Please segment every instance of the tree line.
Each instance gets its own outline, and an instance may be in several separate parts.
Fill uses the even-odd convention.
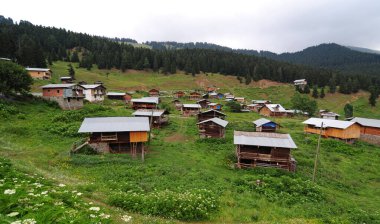
[[[59,60],[74,62],[79,62],[79,66],[89,69],[95,64],[101,69],[108,69],[115,68],[124,71],[129,68],[138,70],[149,69],[167,74],[173,74],[180,70],[193,75],[201,73],[217,73],[236,76],[247,84],[262,79],[266,79],[280,82],[291,83],[294,79],[306,78],[311,85],[326,86],[347,86],[345,94],[361,89],[368,90],[369,84],[380,84],[379,78],[372,76],[355,76],[342,74],[325,69],[320,69],[297,65],[242,53],[216,49],[189,48],[177,49],[152,49],[140,47],[135,47],[125,42],[126,39],[108,38],[69,31],[64,29],[34,25],[26,20],[15,23],[9,18],[0,17],[0,57],[7,57],[24,66],[37,67],[46,67],[48,63]]]

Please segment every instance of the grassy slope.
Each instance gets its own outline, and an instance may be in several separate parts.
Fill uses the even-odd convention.
[[[107,195],[111,192],[119,190],[125,184],[141,188],[148,192],[153,190],[207,188],[219,193],[221,200],[221,207],[219,212],[211,217],[211,222],[247,222],[255,220],[263,222],[298,223],[317,223],[331,221],[352,223],[354,216],[360,217],[378,212],[380,189],[379,171],[380,167],[380,153],[377,147],[360,142],[350,146],[334,140],[323,139],[318,176],[318,183],[326,199],[318,203],[300,202],[293,205],[284,205],[280,201],[270,202],[266,197],[248,189],[239,190],[236,181],[243,177],[255,176],[260,172],[271,174],[272,170],[236,170],[231,168],[230,159],[234,151],[232,140],[233,130],[252,130],[251,121],[260,117],[255,113],[246,113],[242,114],[228,113],[229,124],[225,142],[216,143],[195,141],[197,132],[194,118],[180,118],[177,111],[171,115],[171,124],[167,127],[154,132],[154,139],[150,147],[145,163],[130,158],[126,155],[80,156],[69,157],[68,152],[72,143],[79,138],[53,134],[46,129],[52,126],[59,126],[63,123],[52,123],[52,118],[58,114],[65,113],[60,110],[39,102],[17,103],[17,108],[25,113],[25,120],[14,117],[0,123],[1,138],[0,154],[11,159],[22,169],[42,174],[81,189],[91,189],[90,199],[103,203],[107,201]],[[287,106],[294,91],[292,86],[285,85],[263,89],[239,84],[235,78],[216,75],[196,77],[181,75],[168,76],[134,72],[123,74],[111,73],[107,80],[104,71],[94,70],[90,72],[78,68],[77,79],[86,81],[103,80],[110,91],[140,88],[143,83],[145,88],[158,87],[163,90],[199,88],[199,84],[206,83],[215,84],[224,91],[229,91],[249,99],[268,98]],[[298,147],[293,153],[298,162],[298,168],[295,176],[306,180],[311,178],[316,141],[316,136],[302,134],[301,118],[294,119],[275,119],[285,127],[281,131],[292,135]],[[356,115],[380,118],[380,109],[367,106],[367,93],[360,93],[354,96],[347,96],[339,94],[329,95],[318,102],[321,108],[327,108],[342,114],[344,104],[348,101],[354,103]],[[112,110],[104,112],[104,115],[130,115],[132,111],[112,104]],[[134,219],[138,222],[167,222],[162,219],[152,218],[135,214]],[[53,66],[54,76],[65,75],[66,64],[58,63]],[[78,128],[81,122],[73,122],[73,128]],[[41,85],[45,81],[39,81],[35,86]],[[117,77],[117,81],[110,77]],[[107,106],[112,102],[105,102]]]

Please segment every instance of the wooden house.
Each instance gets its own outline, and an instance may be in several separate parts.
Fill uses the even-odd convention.
[[[203,97],[202,96],[199,92],[191,92],[189,95],[189,99],[192,100],[199,100]]]
[[[150,97],[159,97],[160,92],[158,91],[160,90],[154,89],[150,89],[152,90],[148,90],[150,91],[148,92]]]
[[[227,115],[221,112],[216,110],[210,109],[211,110],[204,111],[197,114],[197,118],[198,122],[199,122],[213,118],[219,118],[224,120],[226,116]]]
[[[280,125],[275,122],[269,120],[264,118],[261,118],[253,122],[254,126],[255,126],[256,132],[276,132],[280,127]]]
[[[92,84],[90,85],[81,85],[84,89],[84,91],[85,99],[89,101],[90,102],[99,102],[104,101],[104,97],[106,94],[106,88],[101,84]]]
[[[206,92],[211,93],[216,91],[218,89],[214,86],[210,86],[206,88]]]
[[[264,105],[256,104],[249,104],[248,106],[247,104],[247,109],[251,111],[258,112],[263,106]]]
[[[356,123],[360,125],[360,139],[369,143],[373,144],[380,145],[380,120],[356,117],[351,120],[351,121]]]
[[[46,68],[26,68],[27,71],[30,76],[34,79],[51,79],[52,75],[52,71],[50,69]]]
[[[66,83],[73,83],[73,81],[72,77],[68,76],[64,76],[66,77],[60,77],[60,79],[61,83],[65,84]]]
[[[306,117],[310,115],[306,112],[300,110],[288,109],[286,111],[286,116],[289,117],[298,116],[302,116]]]
[[[89,138],[87,144],[99,152],[124,153],[129,153],[134,156],[139,152],[143,158],[144,152],[144,145],[148,140],[148,134],[150,130],[149,119],[146,117],[97,117],[93,118],[85,118],[78,132],[81,133],[89,133]]]
[[[267,104],[271,104],[271,101],[269,100],[252,100],[252,104],[258,104],[263,106],[263,105]]]
[[[185,92],[181,91],[177,91],[173,94],[174,98],[180,98],[185,97]]]
[[[325,110],[320,110],[319,112],[320,118],[327,119],[338,120],[340,116],[340,115],[333,112],[332,112]]]
[[[144,97],[137,99],[133,99],[131,100],[132,104],[132,108],[135,110],[140,109],[157,109],[159,102],[159,98],[157,97]]]
[[[176,110],[181,111],[182,105],[181,101],[177,99],[173,100],[172,103],[173,103]]]
[[[56,101],[61,108],[65,110],[72,110],[79,109],[83,107],[83,98],[84,100],[83,88],[82,86],[75,84],[49,84],[41,87],[43,92],[42,94],[43,98],[48,100],[55,101]]]
[[[234,100],[240,103],[245,103],[245,98],[243,97],[235,97]]]
[[[315,118],[310,118],[302,123],[305,124],[304,131],[306,133],[319,134],[321,133],[323,137],[331,138],[335,138],[343,140],[347,142],[351,142],[360,137],[360,125],[354,122],[350,121],[344,121],[327,119]]]
[[[229,122],[216,117],[210,119],[202,121],[197,123],[199,132],[199,136],[202,138],[224,138],[225,136],[225,129],[228,123]]]
[[[294,86],[303,90],[307,84],[307,83],[306,79],[297,79],[299,80],[294,80]]]
[[[168,118],[166,115],[169,113],[165,110],[153,109],[138,109],[140,110],[136,110],[132,115],[136,117],[148,117],[149,119],[150,125],[151,123],[153,127],[160,127],[168,123]]]
[[[250,132],[234,131],[234,144],[236,147],[237,164],[236,164],[238,168],[251,167],[270,167],[279,168],[294,172],[296,168],[296,163],[295,159],[291,155],[291,150],[298,148],[294,142],[289,134],[284,134],[265,132]]]
[[[201,108],[207,108],[207,105],[210,103],[212,103],[206,99],[200,99],[202,100],[198,100],[197,103],[197,104],[201,105]]]
[[[287,113],[284,107],[283,107],[279,104],[266,104],[261,108],[259,110],[259,114],[260,114],[264,116],[271,117],[280,117],[287,116]]]
[[[108,99],[113,100],[125,100],[126,94],[127,93],[115,92],[107,92],[107,94],[106,95]]]
[[[200,112],[201,106],[198,104],[183,104],[181,110],[183,116],[191,116],[196,115]]]
[[[212,110],[217,110],[221,111],[222,109],[222,105],[218,103],[209,103],[207,106],[207,108],[214,109]]]

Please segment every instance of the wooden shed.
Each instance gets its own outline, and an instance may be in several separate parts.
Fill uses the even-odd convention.
[[[66,83],[73,83],[73,81],[72,77],[68,76],[63,76],[65,77],[60,77],[60,79],[61,83],[65,84]]]
[[[202,97],[201,93],[197,92],[191,92],[189,95],[189,99],[192,100],[200,100]]]
[[[183,104],[181,110],[183,116],[190,116],[197,115],[199,112],[201,108],[202,107],[198,104]]]
[[[199,122],[213,118],[219,118],[224,120],[226,116],[227,115],[221,112],[216,110],[211,109],[209,110],[198,113],[197,117],[198,121]]]
[[[276,132],[280,127],[280,125],[275,122],[272,121],[264,118],[263,118],[253,121],[253,123],[257,132]]]
[[[359,117],[356,117],[350,121],[353,122],[354,122],[360,125],[360,130],[361,134],[372,135],[376,136],[380,136],[380,120],[374,119],[363,118]]]
[[[287,113],[284,107],[283,107],[279,104],[266,104],[261,108],[259,110],[259,114],[260,114],[264,116],[271,117],[282,117],[287,116]]]
[[[151,123],[153,127],[157,127],[159,128],[168,123],[168,118],[166,115],[169,113],[165,110],[153,109],[138,109],[140,110],[136,110],[132,115],[136,117],[148,117],[149,119],[150,125]]]
[[[304,125],[305,123],[304,132],[307,133],[319,134],[321,133],[323,137],[334,138],[344,140],[347,142],[351,142],[360,137],[360,125],[354,122],[350,121],[344,121],[327,119],[315,118],[311,118],[303,122]],[[322,133],[321,131],[322,128]]]
[[[214,109],[212,110],[217,110],[221,111],[223,106],[219,103],[209,103],[207,106],[207,108]]]
[[[240,103],[244,103],[245,102],[245,98],[243,97],[235,97],[234,100]]]
[[[263,106],[259,104],[249,104],[248,106],[247,104],[247,109],[251,111],[258,112]]]
[[[157,109],[159,102],[159,98],[157,97],[144,97],[137,99],[133,99],[131,100],[132,104],[132,108],[135,110],[142,109]]]
[[[211,103],[209,100],[205,99],[200,99],[202,100],[198,100],[197,103],[197,104],[201,105],[201,108],[207,108],[208,104]]]
[[[159,97],[159,95],[160,91],[156,89],[153,89],[149,90],[149,96],[152,97]]]
[[[30,76],[34,79],[41,79],[45,80],[47,79],[51,79],[52,75],[52,71],[48,68],[26,68],[27,71]]]
[[[296,163],[295,159],[291,155],[291,150],[298,148],[294,142],[289,134],[270,133],[262,132],[250,132],[234,131],[234,143],[236,147],[237,164],[236,164],[238,168],[249,167],[270,167],[279,168],[294,172],[296,168]]]
[[[202,138],[224,138],[225,136],[225,129],[228,123],[228,121],[223,120],[219,118],[215,117],[207,120],[202,121],[197,123],[199,132],[199,136]]]
[[[134,156],[139,152],[143,157],[145,153],[144,149],[144,145],[148,140],[148,132],[150,131],[149,120],[147,117],[97,117],[95,118],[85,118],[78,132],[81,133],[89,133],[89,138],[87,144],[99,152],[124,153],[129,153]]]
[[[181,91],[176,91],[176,93],[175,91],[173,95],[174,97],[175,98],[181,98],[185,96],[185,92]]]
[[[326,110],[320,110],[319,112],[320,118],[327,119],[338,120],[340,116],[339,114]]]

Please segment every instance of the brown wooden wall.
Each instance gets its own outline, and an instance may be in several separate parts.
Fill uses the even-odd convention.
[[[148,140],[148,133],[146,132],[130,132],[130,142],[147,142]]]
[[[354,124],[352,125],[346,129],[328,128],[322,131],[322,135],[326,137],[330,137],[344,139],[356,139],[360,137],[360,127],[358,124]],[[320,134],[320,128],[315,128],[311,126],[306,125],[304,129],[305,132],[309,133]]]
[[[380,136],[380,128],[370,127],[361,126],[360,130],[361,132],[361,134],[365,134],[374,135]]]

